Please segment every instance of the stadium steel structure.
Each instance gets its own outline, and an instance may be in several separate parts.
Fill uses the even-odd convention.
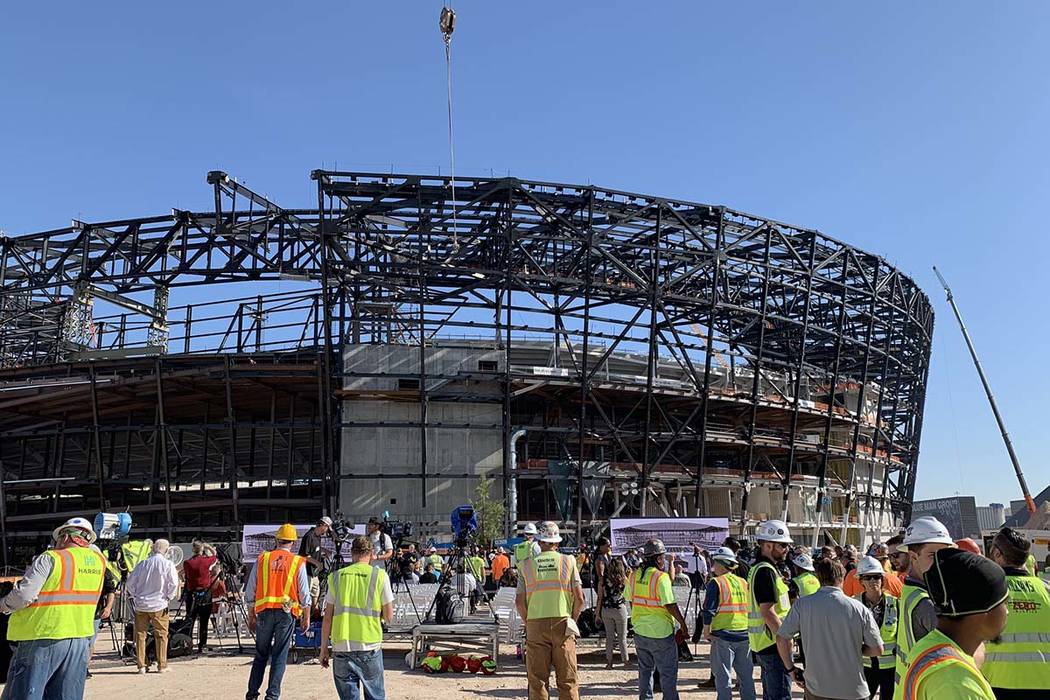
[[[349,398],[344,348],[377,343],[414,347],[421,362],[389,398],[415,402],[421,462],[395,478],[428,494],[428,479],[473,479],[471,474],[432,473],[427,462],[428,418],[435,401],[494,401],[503,420],[493,425],[444,424],[442,430],[494,430],[500,435],[502,484],[546,460],[568,460],[578,483],[585,464],[614,464],[603,478],[637,480],[641,497],[620,513],[645,512],[657,473],[675,473],[693,512],[701,514],[710,475],[730,475],[740,487],[732,517],[746,524],[751,479],[769,474],[786,507],[794,483],[815,483],[820,500],[834,487],[846,494],[846,515],[859,495],[868,507],[905,517],[914,487],[933,319],[927,295],[886,261],[817,232],[719,207],[584,186],[518,180],[315,171],[316,207],[287,210],[221,172],[208,173],[215,208],[109,222],[75,222],[67,228],[0,239],[0,506],[4,541],[39,536],[64,517],[129,506],[141,527],[174,535],[223,530],[245,522],[303,521],[336,509],[340,483],[355,479],[365,490],[384,474],[340,472],[341,404]],[[458,339],[490,348],[504,359],[455,378],[468,389],[442,397],[442,376],[428,376],[425,359],[438,344]],[[552,369],[519,371],[511,360],[516,349],[539,341],[552,350]],[[880,487],[860,489],[852,467],[865,458],[885,465]],[[637,360],[632,389],[603,371],[616,356]],[[608,515],[585,512],[583,489],[576,488],[575,520]],[[524,428],[525,445],[512,465],[511,437]],[[499,391],[468,396],[472,378]],[[667,366],[675,366],[678,382],[667,381]]]

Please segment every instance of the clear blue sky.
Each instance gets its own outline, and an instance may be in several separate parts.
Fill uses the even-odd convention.
[[[934,300],[938,315],[917,496],[976,494],[979,503],[1019,497],[1012,471],[956,327],[929,268],[936,262],[952,283],[1000,400],[1034,491],[1050,483],[1045,311],[1050,126],[1050,5],[1040,2],[810,3],[456,2],[459,23],[454,41],[457,153],[459,172],[510,172],[521,177],[584,182],[727,205],[823,231],[888,258],[917,279]],[[310,206],[314,195],[307,173],[317,167],[414,170],[447,168],[444,60],[437,20],[441,2],[344,3],[17,3],[5,8],[0,28],[0,225],[9,235],[64,225],[73,217],[98,220],[212,206],[205,171],[222,168],[286,206]]]

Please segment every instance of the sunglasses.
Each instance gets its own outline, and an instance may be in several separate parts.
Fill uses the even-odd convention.
[[[869,582],[882,581],[883,577],[879,575],[867,575],[859,577],[861,582]]]

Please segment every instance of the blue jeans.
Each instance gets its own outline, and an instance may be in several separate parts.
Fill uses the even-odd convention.
[[[787,673],[778,653],[771,654],[755,654],[756,658],[761,669],[762,696],[763,700],[791,700],[791,678]]]
[[[270,666],[269,680],[265,696],[266,700],[279,700],[281,685],[287,662],[287,658],[294,632],[295,618],[282,610],[268,609],[260,612],[257,616],[256,643],[256,653],[252,663],[246,700],[254,700],[259,697],[259,692],[268,661]]]
[[[753,676],[753,665],[747,637],[740,641],[732,641],[713,636],[710,655],[712,672],[715,683],[718,700],[732,700],[731,668],[735,672],[740,686],[740,700],[756,700],[756,694]]]
[[[678,662],[678,648],[673,634],[661,639],[650,638],[636,634],[635,641],[639,667],[639,700],[653,700],[653,687],[652,678],[654,670],[659,671],[663,698],[667,700],[678,700],[677,684]]]
[[[370,651],[350,652],[334,652],[333,673],[336,690],[340,700],[359,700],[359,687],[363,686],[364,700],[385,700],[384,673],[382,649]]]
[[[82,700],[84,691],[91,637],[54,640],[49,639],[20,641],[10,663],[7,682],[2,695],[2,700]]]

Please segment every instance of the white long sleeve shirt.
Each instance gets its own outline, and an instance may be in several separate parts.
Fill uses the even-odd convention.
[[[126,591],[132,598],[135,612],[159,612],[168,608],[169,602],[178,596],[179,588],[179,579],[175,565],[163,555],[154,554],[136,566],[127,579]]]

